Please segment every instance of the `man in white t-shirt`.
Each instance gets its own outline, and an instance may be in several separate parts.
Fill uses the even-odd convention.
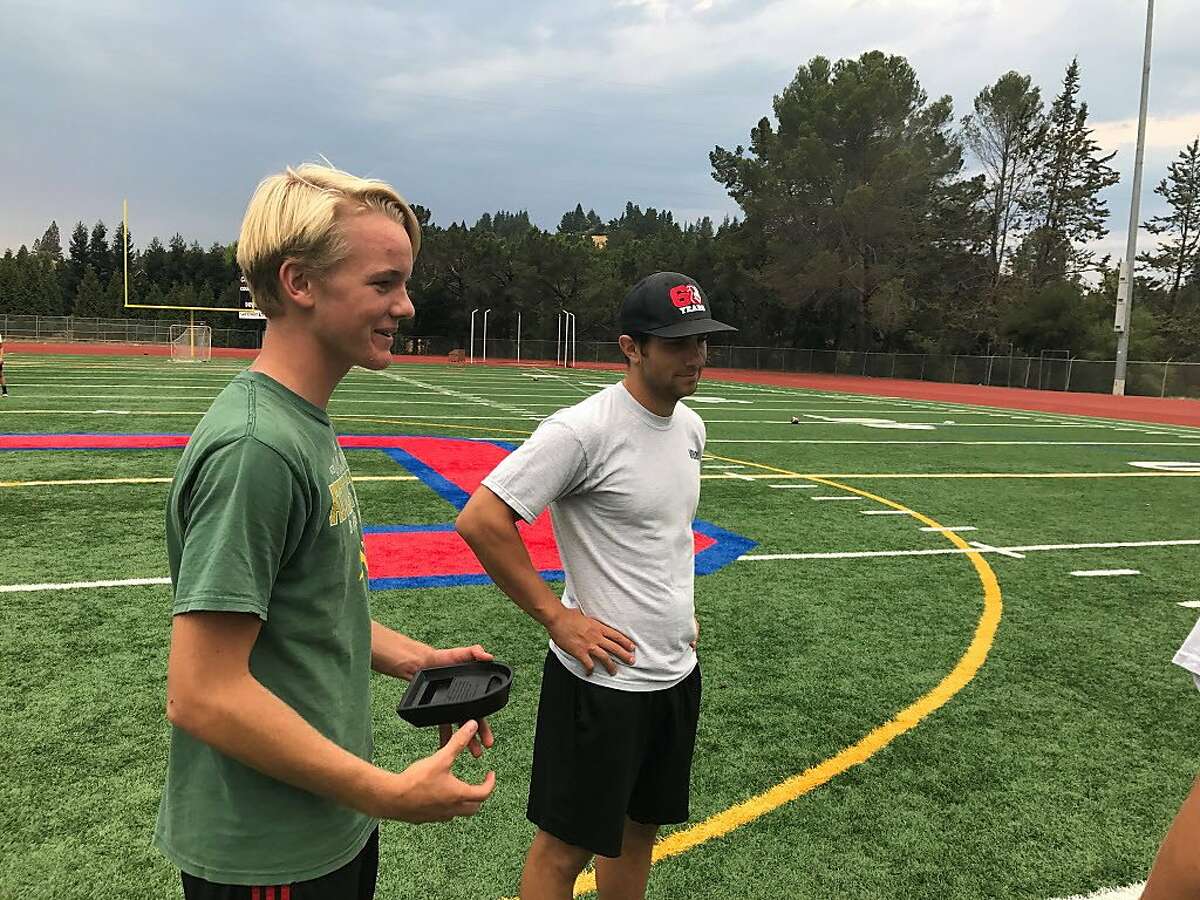
[[[643,897],[658,826],[687,821],[690,774],[701,692],[693,598],[694,556],[693,518],[698,504],[705,428],[700,416],[677,401],[695,392],[706,358],[708,333],[737,330],[713,319],[699,284],[682,274],[661,271],[636,284],[621,304],[619,344],[629,366],[624,380],[546,419],[531,438],[490,473],[459,515],[456,526],[498,586],[549,632],[550,646],[544,667],[527,815],[537,827],[521,880],[521,900],[570,899],[575,878],[593,856],[602,900]],[[561,602],[535,571],[516,528],[518,519],[531,524],[548,505],[565,572],[565,587]]]
[[[1162,843],[1142,896],[1143,900],[1180,900],[1200,897],[1200,777],[1187,796]],[[1198,622],[1174,658],[1174,662],[1190,673],[1197,688],[1200,688],[1200,622]]]

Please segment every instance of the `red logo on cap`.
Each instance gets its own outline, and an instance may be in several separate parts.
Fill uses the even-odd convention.
[[[681,308],[689,306],[702,304],[703,300],[699,291],[696,287],[690,284],[680,284],[670,289],[669,296],[674,306]]]

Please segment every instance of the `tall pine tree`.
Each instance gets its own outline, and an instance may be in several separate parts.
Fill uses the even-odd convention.
[[[100,317],[105,316],[105,305],[104,290],[100,282],[94,267],[89,264],[86,268],[78,289],[73,306],[73,315],[84,317]]]
[[[1170,207],[1170,212],[1152,218],[1143,225],[1148,231],[1161,238],[1157,249],[1139,256],[1139,260],[1164,275],[1168,308],[1173,311],[1185,277],[1191,268],[1200,266],[1200,136],[1180,152],[1176,161],[1170,164],[1167,177],[1161,180],[1154,191],[1166,200]]]
[[[41,238],[34,243],[33,250],[39,256],[49,261],[53,267],[63,263],[63,253],[60,233],[56,221],[52,221]]]
[[[974,101],[974,112],[963,119],[963,133],[966,144],[983,166],[987,176],[989,245],[993,285],[997,282],[1008,255],[1010,238],[1018,223],[1021,201],[1025,198],[1035,174],[1039,148],[1045,137],[1046,127],[1039,87],[1031,85],[1030,77],[1010,71],[979,92]]]
[[[95,271],[98,280],[102,283],[106,282],[112,270],[111,256],[107,238],[107,229],[102,220],[97,222],[92,229],[88,245],[87,256],[87,262]]]
[[[1055,280],[1076,276],[1090,266],[1092,255],[1086,248],[1086,243],[1103,238],[1108,232],[1106,225],[1108,214],[1106,202],[1098,196],[1104,189],[1117,183],[1119,176],[1109,165],[1116,151],[1103,156],[1087,125],[1088,105],[1079,101],[1080,75],[1078,60],[1074,59],[1067,68],[1060,94],[1055,98],[1048,116],[1046,135],[1038,155],[1032,187],[1022,203],[1032,229],[1023,251],[1022,269],[1033,289]]]
[[[112,273],[120,280],[121,288],[120,298],[112,311],[112,315],[120,315],[124,307],[124,300],[126,265],[126,252],[125,241],[128,240],[128,272],[131,295],[136,295],[134,285],[138,278],[138,258],[133,246],[131,232],[127,235],[124,223],[117,225],[113,233],[110,263]],[[130,302],[136,302],[131,296]]]
[[[69,244],[68,257],[65,264],[60,270],[60,282],[65,314],[72,314],[75,299],[87,265],[89,240],[88,230],[83,222],[79,221],[74,228]]]

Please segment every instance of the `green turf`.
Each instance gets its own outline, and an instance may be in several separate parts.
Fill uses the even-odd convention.
[[[1140,880],[1200,761],[1194,735],[1199,697],[1169,659],[1197,616],[1177,602],[1199,599],[1200,547],[1184,546],[1032,551],[1023,559],[987,554],[1003,592],[1004,614],[989,658],[975,679],[945,706],[862,765],[744,827],[655,866],[651,897],[823,897],[1057,897]],[[963,555],[740,561],[696,582],[705,691],[693,786],[693,823],[746,799],[848,747],[941,681],[969,644],[984,602],[980,579]],[[170,589],[156,586],[0,594],[5,664],[1,669],[0,897],[178,897],[177,876],[149,844],[168,742],[163,703]],[[1200,460],[1200,430],[706,381],[698,394],[752,403],[693,403],[708,421],[709,453],[830,478],[899,503],[994,546],[1196,539],[1197,478],[1005,479],[867,478],[873,474],[1136,472],[1134,460]],[[375,592],[378,619],[436,645],[482,642],[517,670],[512,702],[495,720],[497,745],[484,763],[463,762],[466,778],[495,767],[499,786],[478,817],[438,826],[385,825],[379,897],[511,897],[532,829],[523,817],[544,635],[491,586]],[[167,484],[0,487],[4,585],[165,576],[162,516]],[[176,367],[157,359],[11,357],[5,362],[13,396],[0,407],[0,432],[187,432],[238,364]],[[354,371],[329,408],[341,433],[521,438],[545,414],[614,380],[614,372],[575,372],[562,379],[532,379],[512,370],[409,366],[381,375]],[[813,501],[842,491],[771,488],[797,480],[705,479],[699,516],[760,542],[751,555],[949,548],[951,543],[907,517],[861,515],[876,502]],[[171,476],[177,451],[0,452],[0,482]],[[357,485],[365,523],[444,523],[455,510],[417,481],[366,481]],[[378,762],[398,769],[432,749],[432,736],[404,725],[392,712],[405,685],[380,678],[374,683]],[[407,473],[381,452],[355,450],[347,459],[359,477]],[[813,415],[935,424],[933,430],[896,430],[806,418]],[[1075,578],[1070,570],[1135,567],[1139,577]]]

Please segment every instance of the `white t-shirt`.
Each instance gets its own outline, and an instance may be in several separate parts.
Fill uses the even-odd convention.
[[[569,670],[593,683],[626,691],[661,690],[681,682],[694,669],[694,539],[692,525],[700,493],[699,473],[707,433],[699,415],[680,403],[671,417],[661,417],[648,411],[619,383],[547,418],[523,445],[507,457],[481,482],[529,523],[550,505],[553,528],[567,579],[561,602],[624,633],[635,643],[635,665],[629,666],[616,659],[619,671],[614,677],[599,663],[589,677],[581,664],[551,641],[550,647]]]
[[[1173,662],[1187,670],[1191,673],[1198,689],[1200,689],[1200,621],[1198,621],[1185,641],[1174,657]]]

